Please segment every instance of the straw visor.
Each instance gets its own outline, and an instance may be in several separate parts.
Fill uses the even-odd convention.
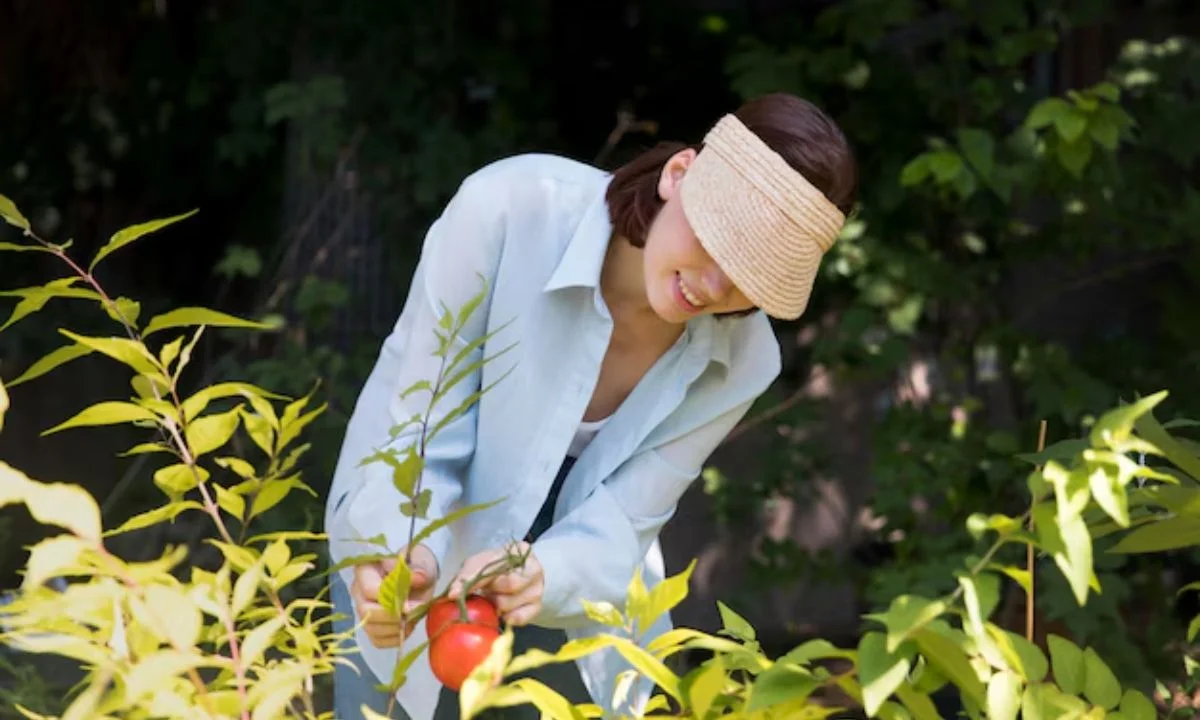
[[[683,211],[703,247],[737,287],[768,315],[783,319],[797,319],[806,308],[822,256],[834,244],[845,222],[844,214],[795,169],[733,115],[726,115],[706,134],[704,147],[690,166],[680,188]]]

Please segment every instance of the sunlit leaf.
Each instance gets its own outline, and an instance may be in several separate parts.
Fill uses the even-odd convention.
[[[101,248],[89,266],[89,271],[95,268],[99,262],[113,252],[146,235],[169,225],[187,218],[195,214],[197,210],[193,210],[186,213],[135,225],[122,229],[112,236],[108,243]]]
[[[905,655],[888,652],[885,637],[882,633],[870,632],[863,636],[858,647],[859,659],[859,674],[862,685],[863,703],[865,711],[869,717],[874,717],[878,712],[881,705],[894,693],[896,689],[905,679],[911,667],[911,662]]]
[[[0,380],[0,431],[4,430],[3,429],[5,415],[10,406],[10,400],[2,380]]]
[[[286,616],[279,615],[274,617],[253,629],[246,637],[242,644],[240,662],[243,667],[248,667],[258,662],[265,651],[271,644],[275,635],[283,626],[286,620]]]
[[[987,691],[987,717],[991,720],[1015,720],[1020,707],[1023,682],[1021,678],[1011,671],[1003,670],[995,673],[989,681]]]
[[[0,508],[8,504],[24,502],[32,517],[41,523],[65,528],[83,539],[94,542],[99,541],[101,530],[100,511],[95,499],[80,486],[61,483],[42,483],[30,479],[23,473],[4,462],[0,462]]]
[[[6,222],[27,232],[30,231],[31,227],[29,222],[18,209],[14,202],[4,195],[0,195],[0,218]]]
[[[21,297],[5,324],[0,325],[0,331],[7,329],[22,319],[41,310],[51,299],[58,298],[82,299],[100,301],[100,295],[93,290],[71,287],[80,280],[76,276],[54,280],[42,286],[25,288],[14,290],[0,291],[0,297]]]
[[[723,602],[717,601],[724,632],[730,636],[745,641],[752,641],[756,639],[756,633],[752,625]]]
[[[203,506],[199,503],[194,501],[178,501],[135,515],[118,527],[105,532],[106,537],[144,528],[166,521],[173,521],[176,516],[187,510],[203,510]]]
[[[921,653],[932,663],[977,707],[983,707],[985,703],[985,689],[963,648],[948,637],[932,629],[926,628],[915,633],[914,639]]]
[[[78,557],[88,546],[74,535],[64,534],[43,540],[32,547],[26,565],[26,573],[22,583],[22,589],[27,590],[39,586],[52,577],[56,576],[64,569],[74,565]]]
[[[657,584],[649,591],[645,604],[636,618],[640,632],[647,632],[660,616],[674,608],[685,599],[688,593],[688,584],[697,562],[694,558],[685,569],[679,573],[666,578]]]
[[[154,317],[149,322],[143,332],[145,337],[165,329],[203,325],[214,327],[243,328],[263,330],[276,329],[271,324],[239,318],[228,314],[200,307],[186,307],[175,309]]]
[[[892,654],[902,642],[910,637],[919,629],[945,612],[947,607],[944,601],[929,599],[913,595],[902,595],[893,599],[886,612],[869,614],[865,616],[881,623],[887,628],[886,651]]]
[[[221,414],[215,414],[197,418],[188,422],[186,428],[185,437],[192,454],[193,459],[198,458],[224,446],[233,435],[239,424],[241,405]]]
[[[132,422],[157,420],[157,416],[150,411],[140,406],[128,402],[104,401],[87,408],[68,420],[43,432],[42,436],[46,436],[67,429],[76,427],[110,425]]]
[[[174,499],[195,488],[209,478],[209,472],[201,466],[190,466],[185,463],[178,463],[158,469],[153,476],[154,483],[170,497]]]
[[[8,382],[9,386],[13,387],[41,376],[70,361],[87,355],[93,352],[92,348],[78,344],[73,344],[58,348],[38,360],[31,365],[21,375]]]
[[[412,572],[402,553],[394,557],[395,563],[394,567],[390,570],[380,586],[378,600],[380,606],[386,611],[396,616],[403,614],[403,606],[407,599],[412,579]]]
[[[751,687],[749,700],[746,704],[745,711],[749,713],[762,710],[806,698],[822,684],[809,673],[799,668],[776,662],[772,667],[758,675]],[[707,703],[704,710],[697,707],[696,717],[706,717],[707,710],[722,690],[727,678],[724,670],[719,663],[715,663],[707,673],[711,676],[707,678],[699,677],[696,682],[705,679],[710,683],[711,696],[706,697]]]

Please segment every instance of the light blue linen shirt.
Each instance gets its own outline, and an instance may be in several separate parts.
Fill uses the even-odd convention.
[[[545,499],[593,393],[614,324],[600,292],[600,274],[612,227],[604,196],[610,174],[563,157],[533,154],[498,160],[469,176],[428,232],[405,305],[366,382],[350,420],[328,500],[325,522],[333,560],[379,549],[354,540],[385,534],[393,550],[405,544],[410,521],[397,510],[403,499],[392,483],[390,468],[379,463],[359,468],[360,460],[389,444],[389,428],[425,409],[427,392],[400,399],[401,391],[419,380],[437,377],[436,332],[442,304],[456,310],[487,282],[490,294],[467,327],[458,346],[506,324],[471,359],[517,344],[460,385],[438,406],[444,411],[507,373],[469,412],[447,426],[428,448],[423,486],[432,490],[429,518],[468,504],[503,501],[434,534],[427,543],[441,564],[440,590],[467,556],[524,537]],[[580,599],[622,604],[629,581],[639,565],[650,587],[665,573],[657,536],[711,453],[780,372],[780,351],[768,319],[760,312],[744,317],[695,317],[671,349],[661,357],[583,451],[564,482],[551,527],[532,547],[544,570],[544,609],[535,622],[579,638],[606,631],[587,617]],[[581,676],[597,703],[609,709],[616,675],[630,667],[612,651],[579,660]],[[414,720],[432,717],[439,687],[422,656],[397,698]],[[357,639],[367,665],[381,678],[390,678],[398,652],[376,649],[362,631]],[[648,641],[671,626],[665,614],[641,640]],[[633,691],[630,702],[645,702],[648,686]],[[404,448],[414,440],[408,431],[393,443]],[[405,647],[425,640],[419,626]],[[341,572],[349,585],[352,570]]]

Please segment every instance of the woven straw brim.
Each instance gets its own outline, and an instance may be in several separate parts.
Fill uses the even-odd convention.
[[[707,148],[699,153],[688,169],[680,188],[683,211],[700,243],[727,276],[748,299],[770,316],[790,320],[800,317],[806,309],[824,251],[821,245],[802,230],[765,192],[718,153]]]

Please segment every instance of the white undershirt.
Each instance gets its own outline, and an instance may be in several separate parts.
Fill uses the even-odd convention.
[[[609,418],[602,418],[604,419],[589,422],[585,421],[581,421],[572,440],[567,453],[569,457],[578,458],[583,451],[599,431]]]

